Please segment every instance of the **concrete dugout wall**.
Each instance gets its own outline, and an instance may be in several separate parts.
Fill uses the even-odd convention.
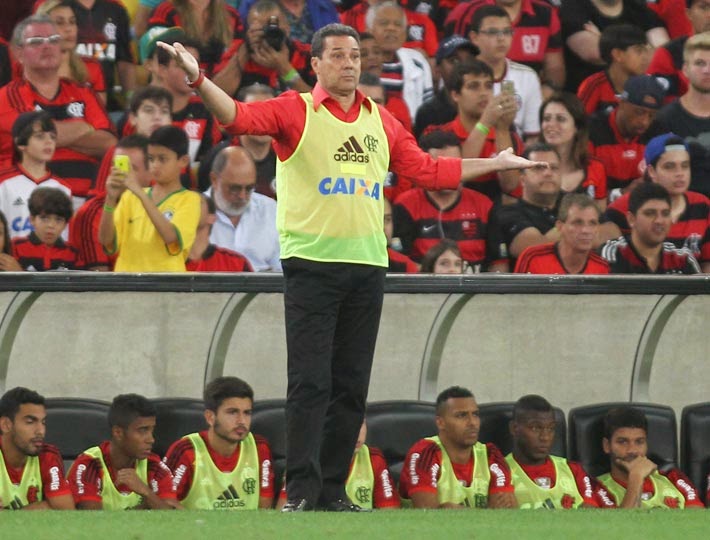
[[[389,276],[370,392],[370,400],[407,399],[433,400],[440,389],[456,383],[472,388],[480,402],[515,400],[524,393],[541,393],[562,409],[602,401],[635,400],[670,404],[678,413],[685,404],[709,400],[710,283],[706,277],[557,277],[484,275],[459,277]],[[116,393],[137,392],[151,397],[172,396],[199,397],[205,381],[221,374],[235,374],[251,382],[259,399],[284,397],[286,384],[286,352],[280,275],[169,275],[51,274],[5,274],[0,280],[0,391],[18,385],[33,387],[48,397],[69,396],[110,400]]]

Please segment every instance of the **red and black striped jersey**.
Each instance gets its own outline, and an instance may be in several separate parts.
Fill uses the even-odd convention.
[[[548,243],[527,247],[521,254],[517,261],[514,272],[519,273],[542,274],[570,274],[560,257],[558,243]],[[607,261],[594,252],[589,252],[585,267],[577,274],[609,274],[609,265]]]
[[[440,209],[425,189],[415,188],[400,195],[393,206],[394,236],[400,238],[403,247],[402,251],[416,261],[421,260],[428,250],[445,238],[456,241],[460,249],[462,258],[471,265],[483,265],[488,256],[487,243],[489,214],[492,207],[492,201],[475,190],[462,189],[456,199],[449,207]]]
[[[497,201],[502,193],[496,172],[476,177],[476,178],[467,182],[466,185],[485,195],[494,201]],[[427,134],[433,131],[442,131],[454,133],[458,138],[461,144],[468,138],[469,134],[462,123],[459,115],[453,120],[445,124],[437,125],[431,125],[424,129],[423,134]],[[469,156],[472,157],[487,158],[494,157],[499,151],[496,145],[496,131],[494,127],[490,127],[489,131],[479,156]],[[523,144],[513,125],[511,125],[510,134],[513,144],[513,149],[516,154],[521,154],[523,150]],[[514,191],[508,194],[514,197],[520,197],[522,194],[520,184]]]
[[[660,254],[660,263],[655,272],[650,269],[646,259],[638,253],[631,240],[630,236],[623,236],[615,240],[611,240],[602,246],[601,253],[602,257],[608,261],[610,266],[610,273],[635,274],[695,274],[700,273],[700,266],[689,250],[685,248],[680,249],[670,242],[663,242]]]
[[[599,160],[592,157],[587,157],[587,165],[584,170],[584,176],[581,182],[571,193],[585,193],[590,197],[597,200],[607,200],[607,178],[605,169],[603,163]],[[569,192],[562,190],[563,194]]]
[[[523,0],[518,18],[512,24],[514,31],[511,47],[507,56],[510,60],[528,65],[537,72],[541,71],[545,54],[551,52],[562,52],[563,43],[560,20],[558,16],[557,8],[543,0]],[[450,12],[445,22],[444,35],[458,34],[462,36],[468,36],[471,29],[471,20],[476,10],[481,6],[497,4],[496,0],[474,0],[467,2],[462,2]]]
[[[200,259],[196,260],[187,259],[186,264],[186,270],[197,272],[253,272],[251,265],[244,256],[236,252],[211,244],[210,243]]]
[[[387,249],[389,262],[388,273],[419,273],[419,266],[407,256],[389,247]]]
[[[577,91],[577,97],[584,103],[585,112],[589,115],[593,114],[598,111],[603,111],[608,112],[616,107],[620,100],[620,95],[615,90],[608,76],[608,72],[605,70],[593,74],[582,81]]]
[[[52,99],[48,99],[37,92],[27,80],[14,80],[0,90],[0,170],[12,166],[13,146],[11,131],[13,123],[21,113],[41,109],[47,111],[55,121],[70,123],[74,121],[86,122],[98,130],[113,131],[113,126],[103,105],[92,90],[87,87],[66,79],[60,79],[58,92]],[[92,186],[97,172],[98,161],[87,154],[65,147],[57,147],[49,168],[56,175],[64,179],[74,196],[85,197]]]
[[[83,268],[90,270],[97,267],[106,266],[112,270],[116,257],[107,255],[98,239],[98,231],[105,201],[105,192],[88,199],[76,212],[71,222],[69,244],[77,249],[79,259]]]
[[[12,249],[13,255],[18,261],[23,269],[30,271],[44,271],[61,269],[68,270],[77,268],[77,250],[73,247],[67,244],[60,238],[51,246],[45,244],[41,242],[34,232],[27,236],[12,239]]]
[[[604,164],[607,176],[607,189],[610,191],[617,188],[624,188],[632,181],[640,177],[639,164],[643,157],[645,148],[645,144],[649,137],[645,134],[641,137],[635,137],[631,139],[625,139],[621,134],[616,122],[617,108],[607,113],[600,111],[592,116],[589,123],[590,153]]]
[[[710,199],[699,193],[689,191],[685,193],[686,207],[684,211],[672,225],[666,241],[671,243],[677,248],[687,248],[699,262],[710,262]],[[627,235],[631,232],[627,219],[629,199],[629,194],[625,194],[608,205],[602,217],[602,222],[612,222],[618,226],[622,234]]]
[[[199,48],[200,60],[200,68],[204,70],[208,77],[214,73],[217,65],[221,63],[226,51],[230,50],[233,43],[225,45],[222,41],[214,37],[203,40],[204,44]],[[173,27],[177,26],[183,27],[181,17],[177,9],[171,1],[167,0],[159,4],[153,11],[148,22],[148,28],[156,26]],[[229,21],[233,40],[244,40],[244,26],[238,11],[225,3],[225,16]]]
[[[664,87],[666,91],[665,98],[665,103],[670,103],[686,93],[688,89],[688,80],[682,69],[683,65],[683,48],[689,36],[684,36],[673,40],[655,49],[653,56],[647,70],[647,74],[652,75],[658,79]]]

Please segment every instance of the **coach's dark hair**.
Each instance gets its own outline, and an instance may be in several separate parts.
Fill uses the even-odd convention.
[[[604,417],[604,437],[610,441],[615,431],[622,428],[638,428],[643,429],[647,434],[648,428],[647,418],[644,413],[638,409],[628,406],[624,406],[610,409]]]
[[[253,401],[254,397],[254,392],[250,385],[243,380],[233,376],[224,376],[216,378],[205,387],[203,395],[204,403],[207,410],[216,411],[225,399],[234,398],[247,398]]]
[[[472,18],[470,27],[472,31],[479,32],[481,26],[484,19],[488,17],[501,17],[510,20],[510,15],[501,7],[497,5],[487,5],[477,8]]]
[[[141,395],[133,393],[117,395],[112,402],[108,412],[108,422],[110,428],[117,426],[126,429],[134,421],[138,418],[155,417],[157,413],[155,405],[145,397]]]
[[[604,28],[599,39],[599,49],[601,59],[609,66],[612,61],[612,53],[613,49],[625,50],[635,45],[645,45],[649,43],[644,32],[638,26],[631,24],[615,24]]]
[[[56,215],[61,217],[68,221],[73,216],[73,208],[71,199],[61,189],[49,187],[41,187],[32,191],[28,200],[28,207],[31,216],[48,215]]]
[[[631,192],[629,196],[628,207],[629,212],[635,215],[644,204],[650,200],[664,200],[671,206],[671,198],[668,190],[659,184],[652,182],[642,182],[635,187]]]
[[[159,104],[166,102],[172,112],[173,98],[171,93],[164,88],[152,85],[148,85],[136,91],[133,95],[130,101],[129,109],[133,114],[137,114],[138,110],[145,101],[152,101]]]
[[[149,144],[162,146],[171,150],[177,154],[178,158],[188,154],[189,143],[187,135],[182,129],[172,125],[160,127],[153,132],[149,138]]]
[[[15,417],[19,410],[21,405],[26,404],[45,405],[45,398],[35,391],[29,389],[24,387],[15,387],[4,394],[0,399],[0,417],[7,417],[14,421]]]
[[[444,408],[448,400],[454,398],[474,398],[474,394],[466,388],[459,386],[452,386],[442,391],[436,398],[436,413],[439,417],[444,412]]]
[[[517,420],[529,413],[548,413],[553,412],[553,407],[545,398],[539,395],[530,394],[532,395],[526,395],[518,399],[513,408],[513,420]]]
[[[493,81],[494,79],[494,74],[492,68],[483,61],[475,59],[471,59],[457,64],[450,76],[449,81],[449,90],[460,93],[463,87],[465,75],[472,75],[477,76],[484,75],[488,77]]]
[[[311,45],[311,56],[321,58],[324,50],[324,38],[331,37],[349,36],[354,38],[359,45],[360,41],[360,37],[357,31],[351,27],[340,23],[331,23],[322,27],[313,34]]]

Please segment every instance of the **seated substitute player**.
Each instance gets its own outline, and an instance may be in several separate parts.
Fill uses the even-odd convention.
[[[174,126],[163,126],[152,133],[149,139],[148,154],[149,168],[156,185],[147,189],[141,186],[132,172],[126,173],[114,167],[106,183],[106,198],[99,228],[99,240],[108,254],[118,253],[114,269],[120,272],[184,272],[186,259],[194,240],[200,215],[200,198],[198,193],[186,190],[180,183],[180,170],[189,165],[188,140],[183,130]]]
[[[58,449],[53,446],[44,443],[46,428],[46,414],[44,398],[36,392],[23,387],[15,387],[4,394],[0,399],[0,482],[0,510],[5,509],[17,510],[22,509],[75,509],[69,486],[64,478],[63,461]]]
[[[246,382],[236,377],[225,377],[216,378],[206,386],[204,392],[205,418],[209,428],[205,431],[185,436],[171,445],[164,460],[173,473],[178,498],[186,509],[211,510],[242,510],[262,508],[271,508],[274,497],[274,478],[270,448],[265,438],[250,433],[253,399],[253,390]]]
[[[367,433],[367,423],[364,421],[359,432],[355,447],[345,488],[348,498],[362,509],[368,510],[377,509],[383,510],[388,509],[395,509],[400,507],[400,501],[398,496],[384,456],[378,448],[371,447],[365,444]],[[280,510],[287,501],[286,486],[284,482],[276,508]]]
[[[469,390],[455,385],[440,393],[436,401],[436,420],[438,435],[420,440],[408,451],[400,480],[399,492],[403,499],[410,499],[415,508],[516,508],[517,504],[513,492],[508,465],[498,448],[491,443],[484,444],[478,441],[480,426],[479,408],[473,395]]]
[[[68,270],[78,267],[77,258],[77,249],[65,243],[61,236],[72,214],[72,201],[61,189],[50,187],[42,187],[34,190],[29,197],[28,204],[30,215],[30,223],[34,229],[28,236],[15,238],[12,242],[14,256],[24,270],[31,271]]]
[[[521,509],[566,509],[584,507],[599,507],[593,497],[592,483],[590,477],[579,464],[550,454],[554,441],[556,424],[553,407],[546,399],[538,395],[527,395],[520,398],[515,404],[510,429],[514,445],[513,452],[506,456],[506,460],[509,465],[516,499]]]
[[[584,193],[571,193],[564,196],[560,204],[556,226],[560,238],[558,242],[530,246],[522,252],[516,263],[515,272],[537,274],[609,274],[609,266],[607,261],[591,250],[598,232],[600,211],[594,200]]]
[[[156,408],[146,397],[135,394],[124,394],[114,397],[108,415],[112,438],[83,452],[74,462],[68,474],[68,479],[77,508],[88,510],[166,509],[178,508],[171,472],[155,453],[151,452],[154,441],[153,433],[156,423]]]
[[[687,477],[677,468],[664,472],[658,472],[656,464],[647,457],[648,448],[647,439],[648,426],[645,414],[641,411],[629,406],[610,409],[604,419],[604,437],[602,441],[604,452],[609,455],[611,471],[597,479],[600,484],[595,490],[602,507],[639,508],[700,508],[704,507],[695,488]]]
[[[671,227],[671,198],[669,192],[660,184],[644,182],[640,184],[631,192],[628,202],[627,218],[631,229],[631,234],[620,237],[616,240],[610,240],[602,247],[601,254],[610,264],[610,273],[673,274],[695,274],[700,272],[700,266],[690,250],[686,248],[678,248],[666,241]]]

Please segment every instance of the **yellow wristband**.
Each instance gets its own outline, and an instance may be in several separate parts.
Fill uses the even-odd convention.
[[[473,129],[475,129],[479,131],[485,135],[487,135],[490,133],[490,129],[486,126],[480,122],[477,122]]]

